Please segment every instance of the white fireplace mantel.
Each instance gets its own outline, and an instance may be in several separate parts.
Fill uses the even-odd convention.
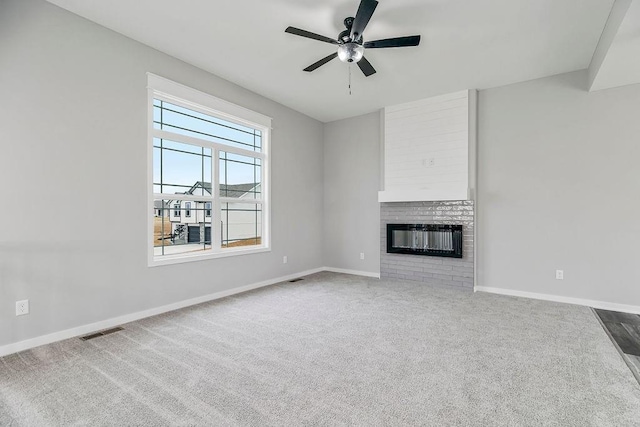
[[[443,201],[466,200],[473,200],[473,196],[467,187],[462,187],[455,189],[434,189],[414,190],[410,189],[406,190],[399,190],[379,191],[378,196],[378,201],[382,203],[385,202],[406,202],[429,201]]]

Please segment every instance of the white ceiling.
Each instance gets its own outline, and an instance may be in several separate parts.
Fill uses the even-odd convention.
[[[640,0],[634,0],[630,4],[622,21],[606,53],[604,60],[597,71],[597,75],[590,90],[598,90],[627,85],[640,83]]]
[[[367,78],[353,65],[352,96],[347,91],[348,65],[335,60],[311,73],[302,72],[303,68],[334,51],[332,45],[283,33],[284,29],[290,25],[335,38],[343,28],[342,19],[355,14],[360,0],[192,0],[187,2],[170,0],[48,0],[52,3],[324,122],[363,114],[386,106],[469,88],[487,88],[587,68],[606,22],[614,0],[382,0],[364,34],[366,40],[417,34],[422,35],[421,46],[412,48],[368,50],[365,55],[379,73]]]

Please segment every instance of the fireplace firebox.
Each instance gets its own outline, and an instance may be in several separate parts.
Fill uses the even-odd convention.
[[[387,224],[387,253],[393,253],[419,255],[445,257],[462,258],[463,254],[462,231],[462,225],[420,224]]]

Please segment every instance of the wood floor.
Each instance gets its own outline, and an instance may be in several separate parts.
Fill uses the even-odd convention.
[[[603,324],[627,360],[628,364],[634,373],[640,383],[640,315],[596,309],[595,311],[600,318]]]

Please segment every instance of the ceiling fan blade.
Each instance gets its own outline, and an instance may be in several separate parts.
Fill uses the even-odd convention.
[[[370,41],[365,42],[363,46],[367,49],[382,48],[409,47],[410,46],[418,46],[420,42],[421,36],[419,35],[410,36],[400,37]]]
[[[350,35],[352,40],[355,41],[359,40],[361,37],[379,2],[375,0],[361,0],[361,2],[358,9],[352,26]]]
[[[303,70],[309,72],[313,71],[321,66],[334,59],[338,56],[337,52],[333,53],[309,66]]]
[[[368,60],[364,57],[361,57],[363,58],[359,61],[357,63],[359,67],[365,76],[367,77],[371,75],[376,73],[376,71]]]
[[[290,26],[286,28],[285,32],[296,35],[316,40],[332,44],[338,44],[337,40],[332,39],[328,37],[317,34]]]

